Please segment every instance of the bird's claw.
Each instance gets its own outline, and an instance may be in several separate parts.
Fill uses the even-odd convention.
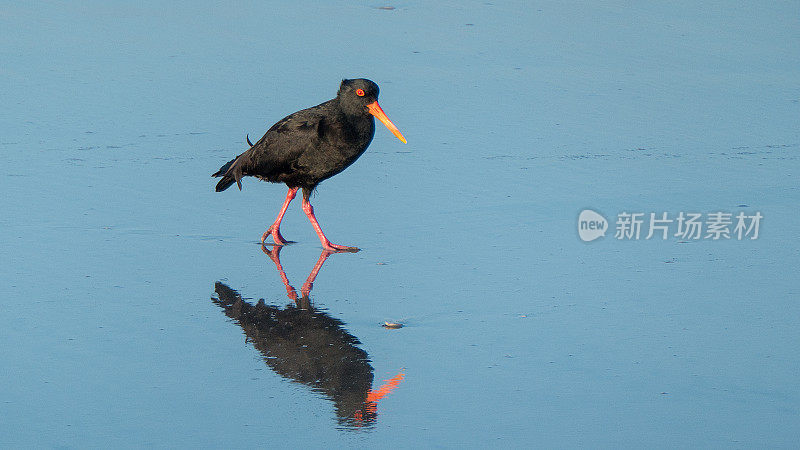
[[[327,244],[323,245],[323,249],[327,251],[335,253],[346,252],[350,252],[354,253],[360,251],[360,249],[356,247],[351,247],[340,245],[335,244],[328,242]]]
[[[273,223],[268,229],[268,230],[263,233],[261,239],[262,244],[264,244],[268,236],[272,235],[274,245],[285,245],[289,242],[283,238],[278,227],[275,227]]]

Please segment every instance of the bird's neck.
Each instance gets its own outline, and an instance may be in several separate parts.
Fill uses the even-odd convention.
[[[366,133],[371,134],[374,130],[374,117],[366,111],[362,105],[343,102],[339,102],[339,109],[340,109],[342,118],[349,124],[352,129],[356,130],[358,134]]]

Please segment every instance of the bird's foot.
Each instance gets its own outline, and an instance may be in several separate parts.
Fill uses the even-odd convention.
[[[268,229],[268,230],[263,233],[261,239],[262,244],[264,244],[268,236],[272,234],[273,241],[275,245],[285,245],[289,243],[289,241],[285,240],[281,234],[279,228],[273,224]]]
[[[323,250],[335,253],[346,252],[351,252],[355,253],[360,251],[360,249],[356,247],[352,247],[334,244],[329,242],[323,243]]]

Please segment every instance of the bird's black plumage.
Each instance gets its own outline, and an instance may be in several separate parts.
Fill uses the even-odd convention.
[[[253,176],[266,181],[286,184],[289,188],[285,202],[276,220],[262,236],[262,243],[271,234],[276,245],[282,245],[288,242],[280,235],[280,224],[288,206],[300,187],[303,191],[303,209],[321,240],[324,249],[331,251],[358,251],[356,247],[348,247],[332,244],[324,235],[309,202],[310,195],[320,182],[341,172],[362,155],[372,140],[375,132],[374,118],[378,118],[401,141],[406,142],[404,137],[386,116],[377,102],[379,87],[373,82],[366,79],[342,80],[336,98],[319,105],[293,113],[273,125],[259,141],[252,145],[247,135],[249,149],[224,165],[213,176],[222,178],[215,187],[217,192],[223,191],[235,183],[242,189],[241,180],[244,176]]]
[[[320,182],[341,172],[362,155],[372,140],[375,130],[374,117],[365,106],[376,101],[379,93],[379,88],[374,82],[365,79],[343,80],[336,98],[316,106],[293,113],[274,124],[251,148],[223,166],[213,176],[222,178],[216,186],[218,192],[225,190],[235,182],[241,190],[241,177],[253,176],[266,181],[284,183],[291,188],[302,187],[306,199]],[[356,94],[359,89],[364,91],[363,97]]]

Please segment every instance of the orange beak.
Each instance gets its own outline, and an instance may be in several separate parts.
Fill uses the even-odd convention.
[[[370,114],[374,116],[379,120],[400,140],[404,143],[408,143],[404,137],[399,130],[388,118],[380,106],[377,101],[367,105]]]

